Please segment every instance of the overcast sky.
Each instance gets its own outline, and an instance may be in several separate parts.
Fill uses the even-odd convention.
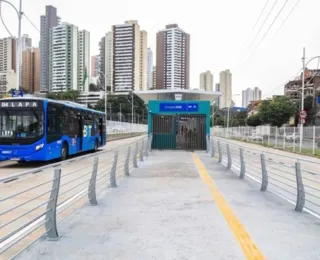
[[[155,52],[155,47],[156,32],[164,28],[166,24],[177,23],[180,27],[191,35],[191,71],[190,83],[193,88],[199,88],[199,73],[208,70],[213,71],[215,83],[219,82],[219,72],[229,68],[233,74],[233,94],[241,93],[244,88],[257,86],[262,89],[263,97],[283,93],[283,83],[297,74],[302,67],[302,50],[305,45],[307,57],[320,55],[320,21],[319,16],[320,0],[301,0],[293,12],[279,31],[278,30],[284,20],[298,0],[271,0],[253,34],[252,29],[267,0],[199,0],[195,1],[171,0],[152,1],[142,0],[124,0],[120,1],[92,0],[88,1],[70,0],[22,0],[23,11],[36,26],[40,29],[40,15],[45,14],[45,5],[52,5],[56,7],[63,22],[68,22],[76,25],[81,29],[85,29],[91,32],[91,55],[98,54],[98,44],[100,40],[113,24],[119,24],[131,19],[139,21],[140,27],[148,32],[148,45]],[[15,12],[8,4],[2,4],[3,18],[12,33],[17,36],[17,20]],[[38,46],[39,38],[39,32],[24,18],[22,28],[22,32],[30,35],[33,40],[33,45]],[[285,7],[258,49],[253,52],[282,6],[287,1],[288,1]],[[251,47],[249,45],[275,2],[277,2],[269,18]],[[0,22],[0,37],[9,36]],[[317,61],[310,63],[310,67],[317,68]],[[18,7],[18,0],[8,0]],[[240,105],[240,96],[236,101]],[[248,56],[252,57],[246,62]]]

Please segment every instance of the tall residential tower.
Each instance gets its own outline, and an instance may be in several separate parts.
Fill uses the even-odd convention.
[[[40,18],[40,91],[43,92],[49,91],[49,67],[50,39],[50,31],[51,29],[59,24],[59,18],[57,15],[57,10],[55,7],[51,6],[46,6],[46,15],[42,15]]]
[[[147,89],[152,89],[153,87],[153,53],[151,49],[152,48],[148,48],[147,53]]]
[[[171,24],[167,25],[165,29],[158,32],[157,34],[156,67],[157,72],[156,79],[156,89],[171,89],[178,88],[189,89],[190,44],[190,35],[185,32],[179,28],[177,24]]]
[[[78,90],[78,54],[77,50],[78,46],[78,27],[72,24],[62,23],[64,24],[54,27],[51,31],[50,52],[49,87],[50,85],[49,92],[61,92],[71,90]]]
[[[232,75],[230,71],[231,70],[226,69],[228,70],[222,71],[220,73],[220,92],[222,92],[222,96],[220,97],[219,106],[220,109],[233,106],[232,105]]]
[[[1,38],[0,41],[0,98],[11,88],[16,88],[16,73],[15,75],[16,69],[16,39],[12,37],[8,37],[10,38]]]
[[[200,74],[200,89],[202,90],[209,91],[213,91],[213,83],[214,85],[213,75],[210,71],[206,71],[206,72]]]
[[[90,65],[91,67],[90,60],[90,32],[89,32],[85,30],[82,30],[78,32],[78,59],[77,63],[78,73],[78,90],[82,92],[88,92],[89,90],[89,85]]]

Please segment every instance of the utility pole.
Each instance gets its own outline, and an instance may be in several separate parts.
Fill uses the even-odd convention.
[[[121,110],[122,107],[121,106],[122,104],[120,102],[120,122],[122,122],[122,112],[121,114],[122,108]]]
[[[302,60],[303,66],[302,78],[301,101],[301,111],[304,110],[304,97],[305,77],[305,46],[303,49],[303,56]],[[300,145],[299,149],[301,153],[302,148],[303,136],[303,125],[300,118]]]
[[[20,76],[21,72],[21,68],[22,52],[22,47],[21,34],[21,30],[22,12],[22,0],[20,0],[19,3],[19,10],[18,17],[19,21],[18,30],[17,50],[16,60],[17,64],[16,63],[17,83],[17,90],[20,90],[21,88]]]

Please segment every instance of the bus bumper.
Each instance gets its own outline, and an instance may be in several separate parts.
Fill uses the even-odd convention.
[[[12,149],[5,147],[0,150],[0,161],[5,161],[9,160],[14,161],[46,161],[47,159],[47,155],[46,151],[42,147],[37,151],[35,151],[37,146],[33,146],[29,148],[17,149]]]

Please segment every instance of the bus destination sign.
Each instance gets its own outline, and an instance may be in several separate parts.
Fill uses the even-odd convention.
[[[38,108],[40,104],[38,103],[40,102],[32,101],[0,101],[0,108]]]

